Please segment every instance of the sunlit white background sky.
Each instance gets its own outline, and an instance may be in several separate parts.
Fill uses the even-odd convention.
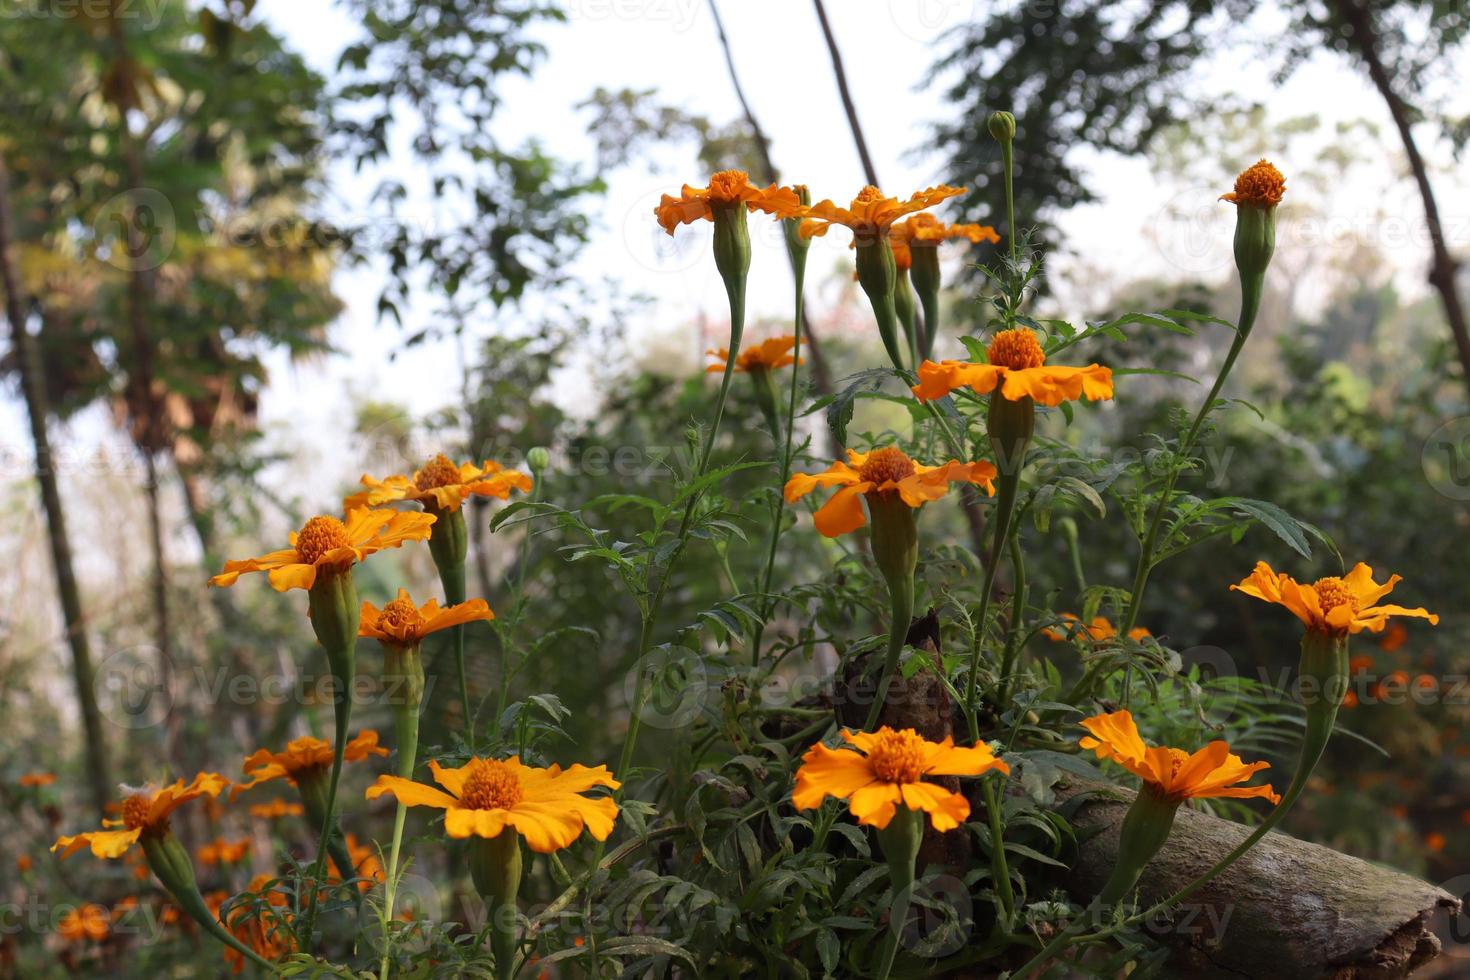
[[[706,0],[572,0],[567,23],[538,29],[550,53],[531,80],[507,79],[498,136],[509,145],[534,136],[554,155],[592,167],[593,147],[586,114],[573,108],[597,87],[657,89],[662,100],[724,124],[740,115]],[[447,404],[458,389],[454,354],[443,341],[400,352],[401,332],[377,319],[378,271],[369,266],[341,272],[337,289],[348,305],[331,337],[342,354],[300,365],[275,356],[261,414],[272,447],[293,457],[281,472],[308,461],[350,480],[353,460],[339,458],[351,395],[372,393],[422,414]],[[1161,183],[1147,161],[1089,154],[1082,157],[1103,200],[1060,216],[1059,223],[1078,257],[1059,261],[1052,273],[1065,314],[1087,314],[1090,287],[1147,276],[1226,276],[1232,209],[1215,201],[1220,184]],[[930,121],[947,116],[939,88],[922,88],[949,32],[983,6],[969,0],[829,0],[828,6],[861,119],[885,190],[895,195],[956,178],[926,145]],[[742,81],[786,181],[809,183],[816,195],[846,200],[864,183],[813,7],[802,0],[728,0],[721,7]],[[700,343],[691,326],[701,313],[722,320],[725,300],[708,251],[706,227],[685,229],[670,243],[653,223],[651,210],[660,192],[701,180],[691,146],[674,146],[611,176],[608,194],[598,203],[593,241],[576,267],[589,278],[612,277],[630,291],[652,294],[658,301],[632,329],[695,363]],[[1296,239],[1323,248],[1348,247],[1341,234],[1370,236],[1382,247],[1406,293],[1423,294],[1422,212],[1396,150],[1367,183],[1312,195],[1313,220],[1301,216]],[[1226,52],[1203,69],[1199,91],[1268,99],[1274,121],[1317,112],[1329,123],[1365,117],[1387,129],[1387,113],[1364,79],[1337,57],[1323,55],[1275,92],[1265,71],[1242,52]],[[341,50],[359,34],[342,8],[325,0],[262,0],[257,11],[329,79]],[[789,276],[778,236],[757,229],[751,300],[751,318],[789,316]],[[1446,224],[1457,247],[1470,247],[1470,182],[1443,147],[1431,145]],[[329,213],[349,217],[361,211],[369,183],[343,164],[327,175]],[[111,425],[98,414],[56,435],[78,457],[93,446],[118,445]],[[12,397],[0,417],[12,460],[28,458],[22,409]],[[829,273],[848,256],[846,235],[836,233],[815,246],[813,274]],[[513,310],[470,325],[479,335],[515,327]],[[411,328],[431,322],[435,307],[426,299],[405,311]],[[1289,156],[1276,161],[1305,194],[1300,167]],[[584,388],[567,387],[570,408],[591,406]],[[1283,251],[1294,247],[1290,222],[1283,229]],[[434,221],[433,202],[424,202],[424,221]]]

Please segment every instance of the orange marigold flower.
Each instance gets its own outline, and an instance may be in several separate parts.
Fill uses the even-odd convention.
[[[288,896],[274,887],[266,890],[272,879],[267,875],[258,875],[250,882],[247,891],[263,898],[270,911],[253,904],[243,904],[230,909],[227,920],[221,914],[228,897],[224,892],[213,892],[204,898],[210,909],[240,942],[268,961],[275,961],[295,950],[294,942],[283,924],[291,918],[287,910],[291,902]],[[245,957],[235,949],[225,947],[223,953],[225,961],[231,965],[235,974],[242,973],[245,963]]]
[[[1076,615],[1064,612],[1060,617],[1067,625],[1063,627],[1047,627],[1042,630],[1042,634],[1055,641],[1068,641],[1080,632],[1093,642],[1098,643],[1114,638],[1119,634],[1109,619],[1102,616],[1093,617],[1090,624],[1083,625]],[[1152,635],[1145,627],[1135,627],[1127,634],[1131,640],[1139,641]]]
[[[243,771],[253,779],[248,783],[236,785],[232,791],[231,799],[259,784],[284,777],[294,786],[302,775],[315,771],[323,772],[331,768],[333,760],[333,745],[321,739],[308,736],[292,740],[283,752],[272,753],[263,748],[248,756],[243,764]],[[358,762],[372,755],[387,756],[388,750],[378,745],[378,733],[373,730],[363,730],[346,744],[343,762]]]
[[[57,778],[54,773],[44,772],[31,772],[19,776],[18,785],[23,788],[36,788],[48,786],[54,784]]]
[[[1262,208],[1273,208],[1282,201],[1285,190],[1285,178],[1274,165],[1262,158],[1236,177],[1233,191],[1222,195],[1220,199],[1239,205],[1247,205]]]
[[[350,833],[345,836],[345,842],[353,864],[355,876],[361,880],[357,884],[359,891],[366,892],[371,890],[375,884],[385,882],[386,874],[379,858],[378,851],[374,847],[361,843],[355,835]]]
[[[1095,363],[1085,367],[1047,366],[1043,349],[1034,332],[1026,327],[997,332],[987,351],[987,364],[953,360],[923,362],[918,369],[919,384],[912,387],[913,392],[922,402],[940,398],[959,388],[968,387],[978,394],[988,394],[998,389],[1003,398],[1014,401],[1030,396],[1037,404],[1052,406],[1086,397],[1089,401],[1113,398],[1112,369]]]
[[[15,860],[16,868],[18,872],[23,874],[29,872],[33,866],[33,859],[28,855],[23,854],[17,856]]]
[[[918,213],[890,227],[890,240],[895,246],[899,244],[924,246],[937,244],[948,239],[963,238],[974,244],[984,241],[997,245],[1001,239],[994,228],[977,224],[946,224],[929,213]]]
[[[298,802],[289,802],[282,798],[278,797],[264,804],[254,804],[249,807],[248,811],[251,816],[262,819],[275,819],[290,816],[299,816],[304,814],[304,806]]]
[[[1425,844],[1427,849],[1432,853],[1437,853],[1444,850],[1447,840],[1444,834],[1437,831],[1432,831],[1425,838]]]
[[[533,485],[530,476],[518,470],[508,469],[491,460],[485,460],[478,466],[468,461],[458,464],[440,452],[410,476],[395,474],[379,480],[365,474],[359,480],[367,489],[344,499],[344,509],[379,505],[403,500],[414,501],[441,511],[458,510],[464,501],[472,496],[494,497],[503,500],[508,499],[512,489],[530,493]]]
[[[427,539],[436,517],[431,514],[359,508],[348,508],[345,520],[320,514],[307,521],[299,531],[290,534],[290,547],[255,558],[227,561],[223,571],[210,579],[210,585],[231,587],[241,574],[267,570],[272,587],[282,592],[297,588],[310,590],[321,571],[344,569],[380,550],[397,547],[407,541]]]
[[[750,372],[756,370],[772,370],[793,364],[791,353],[796,341],[794,336],[788,335],[768,339],[757,345],[743,350],[737,355],[735,370],[739,372]],[[728,348],[711,348],[705,353],[717,361],[706,368],[707,373],[722,373],[729,354]]]
[[[898,219],[933,206],[953,197],[966,193],[966,188],[941,185],[917,192],[905,201],[885,196],[878,188],[870,185],[863,188],[847,208],[838,207],[829,198],[805,209],[800,227],[800,237],[807,239],[816,236],[824,236],[833,224],[842,224],[852,230],[856,244],[869,244],[889,237],[890,230]]]
[[[841,488],[815,513],[815,526],[824,536],[835,537],[862,527],[866,521],[860,497],[895,493],[909,507],[916,509],[945,495],[951,482],[965,482],[982,486],[993,496],[996,468],[984,460],[964,464],[953,460],[939,466],[928,466],[917,463],[896,447],[885,447],[864,454],[848,449],[848,463],[834,462],[828,470],[818,474],[794,474],[784,487],[785,501],[792,503],[819,487],[835,486]]]
[[[738,170],[715,172],[706,188],[698,188],[683,184],[680,197],[662,195],[660,203],[654,210],[658,222],[671,236],[679,225],[701,220],[713,220],[713,206],[729,206],[744,204],[750,212],[758,210],[784,218],[795,217],[801,210],[801,202],[796,189],[771,184],[763,189],[751,183],[746,172]]]
[[[237,863],[243,859],[250,849],[251,839],[247,837],[231,841],[218,838],[198,848],[196,852],[197,859],[206,866],[229,864]]]
[[[1269,785],[1236,786],[1270,765],[1264,761],[1247,764],[1230,752],[1227,742],[1218,739],[1192,754],[1174,747],[1146,747],[1129,710],[1084,719],[1081,724],[1091,734],[1080,739],[1080,748],[1093,750],[1099,759],[1111,759],[1139,777],[1164,798],[1174,800],[1223,797],[1238,798],[1262,797],[1278,804],[1280,798]]]
[[[145,834],[159,834],[167,830],[171,813],[183,804],[204,795],[214,797],[231,784],[229,780],[217,773],[200,772],[187,784],[181,779],[170,785],[160,788],[150,786],[133,789],[124,788],[128,793],[121,806],[122,820],[103,820],[105,829],[60,837],[50,849],[54,852],[60,849],[62,859],[87,846],[99,858],[120,858]]]
[[[405,806],[427,806],[445,810],[445,830],[451,838],[498,837],[508,826],[521,834],[534,852],[549,853],[565,848],[575,841],[585,827],[596,840],[607,840],[618,814],[618,804],[608,796],[592,798],[581,794],[601,785],[616,790],[621,785],[604,766],[589,768],[576,763],[564,772],[558,764],[545,769],[527,766],[514,756],[504,760],[473,758],[462,768],[446,768],[431,760],[432,777],[444,790],[396,776],[383,775],[365,792],[369,800],[391,792]]]
[[[829,748],[820,742],[812,745],[804,755],[792,794],[792,805],[801,810],[818,808],[828,796],[847,800],[851,814],[862,824],[885,829],[899,806],[928,813],[935,831],[953,830],[969,816],[970,808],[965,796],[923,779],[927,776],[979,776],[993,770],[1009,774],[1009,765],[995,757],[988,746],[956,747],[951,736],[936,744],[923,738],[913,729],[895,730],[885,725],[873,733],[842,730],[841,737],[857,751]]]
[[[433,598],[420,606],[416,606],[405,589],[400,588],[396,597],[380,610],[365,600],[361,606],[359,635],[402,646],[415,646],[428,634],[469,622],[494,620],[494,614],[483,599],[471,599],[465,602],[441,608]]]
[[[105,907],[95,903],[88,903],[67,912],[58,923],[58,932],[66,941],[74,943],[85,941],[101,941],[110,934],[110,917]]]
[[[1386,630],[1377,642],[1380,648],[1386,652],[1393,652],[1403,647],[1407,641],[1409,636],[1407,628],[1403,624],[1396,622],[1389,623]]]
[[[1365,629],[1375,633],[1382,632],[1391,616],[1424,618],[1436,626],[1440,618],[1421,607],[1412,609],[1395,605],[1376,605],[1402,578],[1393,574],[1384,584],[1375,583],[1371,567],[1360,562],[1344,577],[1324,577],[1311,584],[1299,583],[1288,575],[1275,573],[1264,561],[1257,563],[1251,575],[1230,588],[1268,602],[1283,605],[1299,618],[1309,629],[1333,635],[1355,634]]]

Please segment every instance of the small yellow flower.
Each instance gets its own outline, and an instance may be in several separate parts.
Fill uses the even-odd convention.
[[[827,471],[817,474],[794,474],[784,488],[786,502],[792,503],[821,486],[841,487],[815,514],[815,525],[823,536],[834,537],[856,530],[866,523],[861,500],[865,495],[870,498],[895,496],[913,509],[944,496],[954,481],[981,485],[992,495],[996,468],[986,461],[963,463],[953,460],[939,466],[928,466],[917,463],[896,447],[885,447],[865,454],[848,449],[848,463],[834,462]]]
[[[1251,575],[1231,589],[1287,608],[1301,620],[1310,630],[1336,636],[1355,634],[1365,629],[1375,633],[1382,632],[1391,616],[1425,618],[1433,625],[1438,625],[1439,617],[1422,608],[1410,608],[1394,605],[1377,605],[1378,601],[1390,592],[1402,578],[1393,574],[1384,584],[1375,583],[1371,567],[1359,562],[1346,576],[1322,578],[1311,584],[1298,583],[1289,575],[1275,573],[1266,562],[1258,562]]]
[[[577,764],[564,771],[557,764],[545,769],[525,766],[514,756],[505,760],[473,758],[462,768],[446,768],[431,760],[429,769],[443,790],[396,776],[381,775],[365,794],[371,800],[389,792],[405,806],[427,806],[445,810],[445,830],[451,838],[496,838],[508,827],[522,835],[533,851],[547,854],[571,845],[585,828],[597,841],[608,839],[619,811],[612,797],[588,797],[581,794],[600,785],[615,790],[621,785],[604,766],[590,768]]]
[[[344,521],[324,514],[309,519],[299,531],[290,535],[290,547],[255,558],[227,561],[223,571],[209,579],[212,586],[231,586],[244,573],[267,571],[272,588],[282,592],[297,588],[310,590],[321,572],[344,569],[383,549],[400,547],[405,541],[426,540],[437,517],[430,514],[359,508],[349,508]]]
[[[379,480],[365,474],[359,480],[367,489],[344,499],[344,509],[373,506],[404,500],[415,501],[442,511],[458,510],[469,496],[495,497],[502,500],[508,499],[512,489],[528,493],[532,488],[531,478],[522,472],[505,468],[494,461],[486,460],[477,466],[471,462],[456,463],[441,452],[429,460],[411,476],[396,474]]]
[[[402,646],[415,646],[426,636],[434,632],[473,621],[494,620],[494,614],[483,599],[474,599],[441,609],[434,598],[417,607],[406,590],[400,588],[397,596],[380,610],[365,600],[361,607],[359,635]]]
[[[838,206],[830,200],[824,200],[804,210],[800,231],[801,236],[808,239],[815,236],[824,236],[833,224],[841,224],[853,232],[855,245],[870,244],[889,237],[890,230],[898,219],[933,206],[953,197],[966,193],[966,188],[941,185],[917,192],[905,201],[887,197],[876,187],[870,185],[863,188],[846,209]]]
[[[924,739],[911,728],[897,731],[885,725],[874,733],[841,731],[842,739],[859,751],[832,749],[818,742],[809,748],[797,773],[791,801],[798,810],[817,809],[828,796],[848,800],[850,811],[861,824],[883,829],[891,822],[898,806],[928,813],[936,831],[956,829],[969,815],[970,805],[963,795],[922,779],[926,776],[978,776],[994,770],[1009,774],[1009,765],[995,758],[988,746],[957,747],[949,736],[938,744]]]
[[[1265,209],[1274,208],[1282,201],[1285,190],[1285,178],[1275,166],[1263,158],[1237,176],[1232,192],[1222,195],[1219,199],[1233,203]]]
[[[701,189],[685,184],[679,197],[662,195],[660,203],[654,210],[659,224],[671,236],[679,225],[701,220],[713,220],[713,206],[745,205],[749,211],[760,210],[781,218],[795,217],[802,208],[796,189],[772,184],[763,189],[751,183],[746,171],[726,170],[713,175],[708,186]]]
[[[771,370],[793,364],[791,352],[795,345],[795,336],[788,335],[768,339],[757,345],[741,351],[736,358],[735,371],[747,373],[754,370]],[[707,373],[722,373],[729,354],[728,348],[712,348],[706,351],[707,355],[716,360],[706,368]]]
[[[1094,750],[1099,759],[1111,759],[1139,777],[1162,798],[1176,801],[1201,798],[1264,798],[1278,804],[1280,797],[1269,785],[1245,786],[1236,785],[1252,777],[1256,772],[1269,768],[1269,763],[1264,761],[1247,764],[1230,752],[1227,742],[1218,739],[1192,754],[1174,747],[1146,747],[1129,710],[1084,719],[1081,724],[1090,734],[1079,741],[1080,748]]]
[[[325,772],[330,769],[334,758],[333,745],[321,739],[305,736],[291,741],[283,752],[272,753],[263,748],[248,756],[243,763],[243,773],[252,778],[250,782],[236,785],[232,791],[231,799],[264,782],[284,778],[294,785],[298,783],[303,775]],[[388,756],[388,750],[378,745],[378,733],[373,730],[364,730],[346,744],[343,758],[344,762],[357,762],[372,756]]]
[[[121,804],[122,820],[103,820],[105,829],[60,837],[52,847],[53,852],[60,850],[63,859],[87,846],[96,857],[112,859],[122,857],[144,834],[164,834],[168,829],[170,816],[179,806],[201,796],[215,797],[230,784],[229,780],[217,773],[200,772],[187,784],[181,779],[163,788],[143,787],[131,791]]]
[[[988,394],[999,389],[1001,396],[1014,402],[1029,396],[1038,404],[1052,406],[1084,397],[1089,400],[1111,399],[1114,393],[1111,368],[1095,364],[1084,367],[1047,366],[1044,352],[1033,331],[1024,327],[998,332],[988,346],[987,363],[947,360],[941,362],[925,361],[918,370],[919,382],[911,390],[922,402],[940,398],[959,388],[968,387],[978,394]]]

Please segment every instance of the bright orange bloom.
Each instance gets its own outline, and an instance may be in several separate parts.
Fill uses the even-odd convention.
[[[1070,613],[1063,613],[1060,618],[1068,622],[1068,627],[1047,627],[1042,630],[1042,634],[1055,641],[1064,641],[1072,639],[1079,632],[1084,634],[1095,644],[1114,638],[1118,635],[1115,626],[1104,616],[1094,616],[1089,625],[1082,625],[1078,617]],[[1140,641],[1152,635],[1145,627],[1135,627],[1127,634],[1131,640]]]
[[[790,335],[768,339],[757,345],[741,351],[737,356],[735,367],[736,372],[749,372],[753,370],[771,370],[790,365],[794,362],[790,352],[795,346],[795,337]],[[729,353],[728,348],[710,348],[706,353],[717,361],[706,368],[707,373],[722,373]]]
[[[1311,584],[1299,583],[1288,575],[1275,573],[1266,562],[1258,562],[1251,575],[1231,588],[1265,601],[1285,606],[1311,630],[1339,636],[1357,633],[1365,629],[1375,633],[1382,632],[1391,616],[1424,618],[1436,626],[1440,618],[1421,607],[1412,609],[1394,605],[1376,605],[1402,578],[1393,574],[1383,585],[1374,581],[1371,568],[1360,561],[1346,576],[1322,578]]]
[[[618,805],[610,796],[588,797],[581,794],[600,785],[616,790],[621,785],[604,766],[590,768],[577,764],[564,771],[556,764],[546,769],[524,766],[516,756],[503,760],[473,758],[461,768],[446,768],[431,760],[429,769],[443,790],[396,776],[381,775],[365,794],[371,800],[389,792],[405,806],[427,806],[445,810],[445,829],[450,838],[497,837],[508,827],[520,833],[534,852],[550,853],[571,845],[585,827],[596,840],[607,840],[618,814]]]
[[[435,515],[421,513],[349,508],[344,521],[331,516],[319,515],[308,520],[300,531],[290,534],[290,547],[255,558],[227,561],[223,571],[211,578],[210,585],[231,586],[244,573],[267,571],[272,587],[281,592],[296,588],[311,589],[321,571],[345,569],[380,550],[401,546],[406,541],[428,539]]]
[[[20,775],[18,785],[23,788],[36,788],[48,786],[54,784],[57,778],[54,774],[47,772],[33,772]]]
[[[264,891],[271,879],[269,875],[258,875],[250,882],[247,891],[263,899],[270,910],[266,911],[252,904],[243,904],[230,909],[227,922],[222,915],[223,907],[229,898],[224,891],[217,891],[205,896],[206,905],[240,942],[268,961],[278,960],[294,950],[294,943],[281,920],[288,920],[290,900],[286,894],[274,888]],[[245,963],[245,957],[233,948],[225,947],[223,953],[225,961],[230,964],[235,974],[242,973]]]
[[[302,804],[297,802],[290,802],[278,797],[264,804],[254,804],[250,806],[248,811],[251,816],[261,819],[274,819],[289,816],[299,816],[304,814],[304,808]]]
[[[863,824],[885,829],[899,806],[928,813],[935,831],[947,831],[958,827],[971,812],[966,796],[922,779],[926,776],[979,776],[993,770],[1009,774],[1009,765],[995,757],[988,746],[956,747],[951,736],[936,744],[921,737],[913,728],[898,731],[883,725],[876,733],[841,731],[842,738],[858,752],[830,748],[820,743],[813,744],[804,755],[792,794],[792,805],[801,810],[818,808],[827,796],[848,800],[850,812]]]
[[[885,197],[878,188],[870,185],[863,188],[846,209],[838,207],[829,198],[805,209],[799,233],[804,238],[824,236],[833,224],[841,224],[852,230],[856,244],[870,244],[888,237],[891,228],[898,219],[933,206],[953,197],[966,193],[966,188],[941,185],[916,192],[906,201]]]
[[[33,866],[33,859],[28,855],[23,854],[17,856],[15,860],[16,868],[18,872],[23,874],[29,872]]]
[[[161,833],[168,829],[169,818],[173,811],[183,804],[204,795],[214,797],[231,784],[229,780],[217,773],[200,772],[186,785],[182,779],[162,788],[144,787],[132,790],[122,803],[122,820],[103,820],[105,829],[60,837],[50,849],[54,852],[60,849],[62,859],[85,847],[89,847],[94,855],[100,858],[120,858],[144,833]]]
[[[1281,798],[1268,785],[1238,786],[1257,772],[1269,768],[1269,763],[1264,761],[1247,764],[1230,752],[1226,741],[1216,740],[1192,754],[1176,748],[1145,746],[1129,710],[1087,718],[1080,723],[1092,734],[1081,739],[1080,747],[1094,751],[1099,759],[1111,759],[1139,777],[1163,797],[1175,800],[1198,798],[1265,798],[1276,804]]]
[[[67,912],[58,923],[58,932],[67,942],[101,941],[110,934],[110,918],[106,908],[98,904],[88,903]]]
[[[1046,366],[1044,352],[1033,331],[1025,327],[998,332],[992,339],[987,352],[987,364],[953,360],[923,362],[918,369],[919,384],[912,387],[913,392],[922,402],[940,398],[959,388],[968,387],[978,394],[987,394],[999,389],[1001,396],[1014,402],[1028,396],[1038,404],[1051,406],[1085,397],[1089,400],[1111,399],[1113,395],[1112,369],[1095,363],[1085,367]]]
[[[236,785],[232,791],[231,799],[261,783],[283,778],[295,785],[303,775],[316,771],[323,772],[331,768],[334,756],[332,744],[318,738],[308,736],[291,740],[284,752],[272,753],[262,747],[244,761],[243,770],[247,776],[253,777],[250,782]],[[373,730],[364,730],[345,745],[343,762],[358,762],[371,755],[388,756],[388,749],[378,746],[378,733]]]
[[[200,863],[208,866],[237,863],[244,858],[250,849],[251,839],[247,837],[228,842],[222,838],[217,838],[213,841],[198,848],[195,855]]]
[[[441,608],[433,598],[421,606],[416,606],[405,589],[400,588],[397,596],[380,610],[365,600],[361,606],[359,635],[402,646],[415,646],[426,636],[434,632],[473,621],[494,620],[494,614],[483,599],[472,599],[452,606]]]
[[[1285,178],[1275,166],[1263,158],[1237,176],[1233,191],[1222,195],[1219,199],[1240,205],[1247,205],[1262,208],[1273,208],[1281,202],[1285,191]]]
[[[791,504],[820,486],[841,487],[815,514],[815,526],[824,536],[835,537],[862,527],[866,522],[860,497],[895,493],[910,507],[916,509],[945,495],[951,482],[965,482],[982,486],[993,496],[996,468],[984,460],[965,464],[952,460],[939,466],[927,466],[917,463],[896,447],[886,447],[867,453],[859,453],[848,449],[848,463],[837,462],[820,474],[794,474],[784,488],[785,500]]]
[[[705,189],[683,185],[680,197],[662,195],[660,203],[654,210],[659,224],[672,236],[679,225],[701,220],[713,220],[713,205],[731,206],[743,203],[749,211],[760,210],[781,218],[792,218],[801,211],[801,202],[795,189],[774,184],[762,189],[751,183],[747,172],[736,170],[716,172]]]
[[[1386,630],[1377,642],[1380,648],[1386,652],[1394,652],[1404,646],[1409,636],[1407,628],[1403,624],[1396,622],[1389,623]]]
[[[944,240],[962,238],[972,243],[987,242],[998,245],[1000,237],[993,227],[976,224],[946,224],[928,213],[918,213],[892,226],[888,235],[898,268],[908,268],[911,264],[910,247],[934,247]]]
[[[1437,831],[1433,831],[1428,834],[1425,839],[1426,848],[1432,853],[1437,853],[1444,850],[1447,840],[1444,834]]]
[[[375,506],[403,500],[415,501],[442,511],[458,510],[464,501],[473,495],[508,499],[512,489],[530,493],[533,485],[530,476],[520,471],[506,468],[491,460],[485,460],[478,466],[468,461],[457,464],[441,452],[428,461],[410,477],[398,473],[379,480],[365,474],[359,480],[368,489],[345,498],[343,507],[348,510],[366,506]]]

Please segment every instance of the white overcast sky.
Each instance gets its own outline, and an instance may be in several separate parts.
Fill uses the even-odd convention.
[[[662,100],[722,123],[740,115],[705,0],[572,0],[570,23],[539,30],[550,52],[531,81],[507,80],[500,135],[508,144],[536,135],[554,155],[590,165],[593,151],[584,116],[572,108],[597,88],[658,88]],[[808,183],[817,197],[849,198],[864,182],[812,5],[801,0],[727,0],[721,7],[745,89],[787,181]],[[332,336],[342,355],[299,366],[275,356],[261,411],[273,447],[320,466],[345,434],[348,390],[371,391],[423,413],[444,406],[456,390],[453,350],[429,343],[388,362],[400,335],[376,319],[377,273],[364,268],[342,271],[337,289],[348,305]],[[935,39],[985,6],[978,0],[827,0],[858,110],[886,192],[899,195],[949,178],[935,154],[924,149],[930,121],[948,114],[937,93],[919,88],[937,54]],[[1159,187],[1146,161],[1088,156],[1103,201],[1063,216],[1061,227],[1087,259],[1087,274],[1123,281],[1141,275],[1228,274],[1232,214],[1213,200],[1224,186]],[[664,242],[650,215],[659,193],[702,178],[688,147],[661,152],[655,173],[640,164],[614,175],[599,208],[593,241],[579,267],[660,299],[638,330],[668,332],[706,312],[716,321],[725,315],[723,294],[704,240]],[[1316,112],[1333,121],[1364,116],[1386,126],[1386,112],[1365,81],[1338,59],[1325,57],[1300,72],[1283,91],[1271,93],[1265,71],[1243,60],[1222,59],[1202,85],[1271,101],[1274,120]],[[1383,180],[1396,158],[1378,171],[1372,187],[1350,189],[1318,203],[1330,228],[1373,230],[1383,207],[1401,214],[1410,242],[1385,246],[1407,292],[1421,291],[1426,250],[1411,240],[1422,224],[1417,198],[1407,180]],[[319,71],[330,78],[340,49],[358,36],[351,20],[330,0],[262,0],[257,9]],[[756,234],[751,315],[789,316],[789,279],[778,236]],[[1442,209],[1456,244],[1470,246],[1470,201],[1465,174],[1439,152]],[[365,186],[345,164],[327,176],[335,208],[351,215]],[[23,413],[12,397],[0,410],[5,442],[28,457]],[[57,434],[60,442],[104,443],[114,437],[100,415]],[[835,232],[812,259],[814,272],[829,270],[846,254],[847,237]],[[427,304],[407,310],[409,325],[421,326],[431,307]],[[1164,216],[1166,206],[1184,214],[1180,222]],[[1292,159],[1277,159],[1283,171],[1293,176]],[[697,226],[680,236],[709,234]]]

